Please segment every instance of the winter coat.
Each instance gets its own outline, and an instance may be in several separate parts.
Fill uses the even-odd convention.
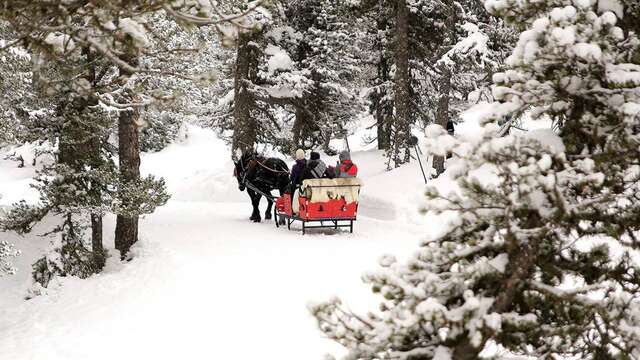
[[[343,160],[342,162],[338,163],[335,170],[336,174],[335,173],[336,177],[340,178],[344,178],[357,177],[358,169],[356,165],[350,160]]]
[[[307,163],[306,159],[302,159],[300,160],[296,160],[296,162],[293,166],[291,170],[291,174],[290,178],[293,185],[300,185],[302,182],[303,178],[303,173],[307,165]]]
[[[327,172],[327,166],[322,160],[318,159],[316,160],[310,160],[304,170],[302,177],[303,180],[308,179],[313,179],[318,178],[329,177],[329,174]]]

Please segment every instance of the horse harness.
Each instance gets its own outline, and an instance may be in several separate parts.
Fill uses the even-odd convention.
[[[248,180],[247,181],[247,176],[249,172],[259,165],[265,169],[274,173],[284,174],[284,173],[288,174],[288,171],[280,170],[273,169],[263,163],[254,157],[249,163],[245,169],[242,157],[240,160],[240,166],[244,173],[242,179],[242,183],[248,188],[264,196],[272,201],[275,201],[275,198],[270,194],[265,193],[259,189]]]

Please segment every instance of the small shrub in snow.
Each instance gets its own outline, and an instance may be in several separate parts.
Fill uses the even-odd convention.
[[[180,114],[174,114],[167,112],[156,113],[152,112],[149,116],[145,117],[146,125],[140,132],[140,147],[141,151],[150,152],[160,151],[170,144],[175,141],[178,136],[180,130],[183,123]]]
[[[20,251],[16,249],[14,245],[3,240],[4,241],[0,241],[0,277],[4,274],[8,274],[10,275],[14,274],[17,270],[12,264],[9,260],[11,258],[20,255]]]
[[[90,244],[84,244],[86,236],[84,234],[86,227],[76,219],[70,215],[66,217],[61,229],[59,229],[61,236],[52,243],[49,251],[32,265],[32,277],[34,282],[39,284],[33,289],[46,288],[51,280],[55,277],[75,276],[81,278],[85,278],[101,270],[102,264],[95,263],[95,255],[90,249]]]

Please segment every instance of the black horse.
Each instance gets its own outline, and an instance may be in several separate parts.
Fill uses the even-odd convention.
[[[289,181],[289,168],[283,160],[276,158],[265,158],[260,156],[255,153],[244,153],[237,161],[233,160],[235,164],[234,175],[237,178],[239,190],[244,191],[246,189],[251,199],[253,210],[250,220],[257,222],[261,222],[261,216],[259,210],[259,204],[263,194],[271,194],[272,190],[278,189],[281,197],[288,187]],[[273,202],[271,198],[267,197],[268,204],[264,219],[268,220],[272,218],[272,210]]]

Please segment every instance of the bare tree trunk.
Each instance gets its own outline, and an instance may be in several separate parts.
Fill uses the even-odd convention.
[[[409,160],[409,144],[411,120],[410,117],[410,88],[409,53],[408,27],[409,23],[409,12],[406,4],[406,0],[398,0],[397,4],[396,23],[395,67],[395,96],[394,100],[395,106],[395,119],[392,134],[392,158],[395,168]]]
[[[100,271],[104,267],[106,254],[103,245],[103,214],[96,212],[90,213],[91,227],[91,234],[92,252],[93,260],[96,271]],[[99,134],[97,134],[88,138],[87,142],[83,145],[86,149],[86,158],[88,163],[92,166],[101,162],[101,150],[103,146],[109,140],[103,137]],[[82,48],[88,65],[85,73],[87,81],[95,85],[97,80],[96,77],[96,67],[93,54],[90,48]],[[102,202],[102,184],[91,182],[89,185],[91,198],[94,206],[99,207]],[[98,100],[93,97],[88,100],[88,105],[93,106],[98,105]]]
[[[330,129],[328,129],[323,135],[323,145],[322,147],[324,152],[327,153],[330,151],[330,144],[333,134],[332,130]]]
[[[451,74],[449,70],[443,67],[442,71],[442,75],[438,85],[440,96],[438,100],[438,105],[436,115],[435,123],[441,126],[445,129],[450,116],[449,115],[450,94],[451,86]],[[436,177],[443,173],[445,169],[444,165],[445,157],[438,155],[433,156],[433,167],[436,171]]]
[[[105,262],[105,254],[103,246],[103,235],[102,237],[103,225],[102,216],[99,214],[91,214],[92,241],[92,250],[94,263],[97,269],[103,269]]]
[[[254,99],[248,88],[251,81],[255,76],[257,69],[256,65],[255,52],[252,48],[251,42],[255,37],[253,33],[240,33],[238,38],[237,51],[234,74],[234,107],[233,114],[234,118],[232,146],[232,151],[240,150],[244,152],[251,150],[254,146],[257,138],[257,124],[253,118],[251,113],[254,106]]]
[[[120,113],[118,125],[119,145],[119,164],[121,181],[125,183],[133,182],[140,179],[140,161],[139,138],[138,128],[136,124],[139,114],[138,110],[128,110]],[[122,258],[124,258],[132,245],[138,240],[138,216],[119,214],[116,221],[115,240],[115,246],[120,252]],[[122,199],[124,203],[128,199]]]
[[[314,140],[313,132],[318,129],[317,128],[311,113],[305,108],[306,104],[303,102],[300,106],[296,106],[295,114],[295,118],[292,130],[293,136],[293,143],[295,147],[300,147],[304,148],[306,140]]]
[[[119,161],[120,183],[125,184],[134,183],[140,179],[140,158],[139,131],[137,123],[139,119],[139,110],[136,108],[120,112],[118,120],[118,129],[119,145],[118,149],[119,157]],[[118,214],[116,219],[115,240],[115,248],[120,251],[121,259],[124,259],[132,245],[138,241],[138,215],[124,214]],[[132,65],[137,66],[139,61],[136,48],[133,44],[129,44],[128,52],[121,56],[123,60]],[[131,89],[125,89],[125,98],[129,101],[135,101],[135,95]],[[121,76],[126,78],[132,75],[127,69],[119,68]],[[126,208],[127,203],[130,199],[121,199]]]
[[[624,14],[622,18],[618,20],[617,26],[621,27],[623,31],[627,34],[630,32],[635,32],[636,34],[640,34],[640,5],[637,1],[631,0],[627,0],[624,9]],[[637,64],[640,63],[640,55],[636,55],[633,62]]]
[[[302,108],[296,107],[295,112],[295,117],[294,122],[292,128],[292,140],[293,146],[298,148],[302,147],[303,131],[305,120],[305,114]]]
[[[389,148],[390,144],[390,118],[392,115],[392,109],[389,109],[388,101],[385,101],[385,93],[378,93],[374,99],[375,113],[377,128],[377,139],[378,149],[385,150]],[[379,58],[377,66],[378,82],[379,85],[384,86],[389,80],[389,67],[388,60],[385,53],[385,46],[384,39],[380,37],[377,38],[378,44]],[[387,28],[387,18],[380,16],[377,21],[377,28],[379,35],[385,32]]]

